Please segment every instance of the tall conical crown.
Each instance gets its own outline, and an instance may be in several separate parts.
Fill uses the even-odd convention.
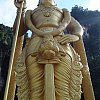
[[[55,5],[54,0],[39,0],[39,4],[37,5],[45,4],[43,5],[47,4],[54,5],[54,3]]]

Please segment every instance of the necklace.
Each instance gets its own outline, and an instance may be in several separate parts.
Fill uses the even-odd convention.
[[[40,11],[42,11],[44,16],[46,17],[50,17],[53,11],[55,11],[55,8],[53,7],[45,7]]]

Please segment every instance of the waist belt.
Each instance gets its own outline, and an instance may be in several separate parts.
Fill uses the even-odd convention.
[[[44,32],[51,32],[57,28],[51,27],[42,27],[38,29]]]

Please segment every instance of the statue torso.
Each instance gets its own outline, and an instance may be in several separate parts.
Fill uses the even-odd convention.
[[[39,6],[39,7],[32,11],[32,21],[34,25],[38,28],[46,27],[50,27],[57,28],[62,20],[63,18],[63,14],[62,10],[61,10],[54,6],[49,7]]]
[[[45,77],[43,76],[46,76],[44,68],[45,67],[44,64],[53,65],[54,69],[53,68],[54,72],[52,74],[49,70],[47,71],[55,77],[51,78],[49,79],[51,79],[55,78],[53,82],[50,81],[50,83],[56,83],[48,86],[53,86],[49,88],[51,88],[55,90],[54,91],[53,95],[56,94],[56,96],[57,100],[65,100],[63,99],[70,100],[80,100],[81,94],[81,88],[82,76],[81,71],[82,65],[80,64],[78,56],[71,46],[70,46],[68,42],[68,45],[64,44],[60,44],[59,41],[61,39],[61,35],[53,37],[53,36],[47,34],[45,37],[39,37],[38,35],[34,35],[33,33],[33,36],[28,44],[25,49],[25,50],[21,56],[20,59],[19,63],[17,65],[17,74],[18,72],[19,76],[17,76],[17,83],[19,87],[19,98],[31,98],[27,100],[43,100],[44,94],[45,96],[44,91],[46,90],[44,87],[47,82],[45,81]],[[32,16],[28,16],[26,20],[31,20],[35,27],[40,30],[43,29],[45,30],[43,31],[52,31],[52,29],[57,28],[58,28],[60,23],[62,22],[64,15],[63,16],[63,11],[54,6],[50,7],[46,7],[40,6],[33,10],[33,11],[26,14],[26,15],[30,15]],[[27,95],[22,95],[25,93],[23,92],[24,90],[26,94],[27,92]],[[29,26],[32,24],[28,23]],[[51,66],[48,67],[51,68]],[[49,89],[47,90],[50,91]],[[21,100],[23,99],[18,99]],[[21,86],[21,90],[20,88]]]

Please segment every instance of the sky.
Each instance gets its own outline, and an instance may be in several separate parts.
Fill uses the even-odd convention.
[[[4,24],[4,25],[12,27],[14,22],[15,16],[16,18],[16,7],[14,5],[14,0],[0,0],[0,24]],[[76,5],[81,6],[85,9],[88,8],[90,10],[99,10],[100,12],[100,0],[55,0],[55,5],[56,3],[58,7],[61,8],[66,8],[70,11],[72,10],[70,9]],[[37,7],[38,1],[40,0],[26,0],[27,2],[27,9],[32,9],[32,10]]]

